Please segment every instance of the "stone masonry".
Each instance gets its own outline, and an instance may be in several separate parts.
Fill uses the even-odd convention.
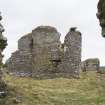
[[[66,35],[65,39],[64,44],[61,44],[60,39],[60,34],[54,27],[48,26],[39,26],[30,33],[29,34],[22,37],[18,42],[18,49],[16,52],[12,53],[12,55],[6,63],[7,65],[7,69],[11,72],[17,75],[22,76],[31,76],[37,78],[55,77],[56,75],[63,74],[71,76],[79,75],[79,69],[81,61],[81,33],[77,31],[76,31],[75,27],[73,28],[71,28],[70,32]]]
[[[100,62],[98,58],[90,58],[92,59],[88,59],[82,62],[81,65],[81,69],[83,72],[90,71],[99,71],[100,69]]]
[[[60,59],[59,52],[60,52],[59,48],[61,44],[60,41],[60,34],[55,28],[48,26],[42,26],[38,27],[29,34],[25,36],[23,36],[20,40],[19,38],[18,45],[18,51],[14,52],[10,58],[7,62],[8,68],[8,70],[17,75],[25,76],[42,77],[45,75],[47,76],[48,75],[52,74],[55,68],[53,65],[53,60],[58,60]]]
[[[41,74],[41,76],[53,74],[51,73],[56,71],[53,70],[55,69],[52,63],[53,63],[54,59],[55,61],[60,59],[59,52],[60,52],[59,48],[61,43],[60,42],[60,33],[58,32],[57,31],[55,28],[47,26],[41,26],[32,31],[33,35],[32,33],[33,45],[32,53],[33,57],[33,75],[34,77],[39,76],[39,78]]]
[[[18,50],[13,53],[12,54],[11,58],[6,62],[10,64],[8,64],[8,69],[13,73],[17,75],[25,76],[23,75],[27,76],[31,76],[32,74],[32,67],[33,69],[32,64],[32,53],[31,49],[32,51],[31,46],[31,42],[32,38],[31,34],[27,34],[29,35],[23,36],[20,40],[19,38],[18,45]]]
[[[81,62],[81,71],[84,72],[96,71],[96,72],[101,74],[105,74],[105,66],[100,66],[100,60],[97,58],[88,58],[90,59],[86,59],[86,60]]]
[[[79,73],[81,61],[81,42],[82,38],[81,37],[81,33],[78,31],[76,31],[76,27],[71,28],[70,30],[65,37],[64,44],[64,55],[62,61],[60,66],[59,64],[60,72],[62,72],[68,74],[74,77],[79,77]]]

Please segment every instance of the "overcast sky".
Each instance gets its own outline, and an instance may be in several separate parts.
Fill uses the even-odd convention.
[[[31,32],[31,30],[41,25],[48,25],[56,27],[58,31],[62,34],[61,38],[62,42],[64,38],[70,27],[74,26],[78,27],[78,30],[80,30],[82,34],[82,60],[84,60],[88,58],[99,58],[101,62],[101,65],[105,65],[105,39],[101,37],[101,29],[100,29],[98,21],[96,17],[97,7],[98,0],[0,0],[0,11],[2,12],[3,18],[2,24],[4,25],[5,30],[6,30],[4,34],[8,39],[8,46],[4,52],[5,56],[5,59],[7,59],[11,54],[13,52],[17,49],[17,42],[19,38],[24,35],[30,32]]]

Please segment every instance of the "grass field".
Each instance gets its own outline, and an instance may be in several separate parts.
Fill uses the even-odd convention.
[[[31,78],[23,78],[6,75],[5,77],[5,81],[8,83],[8,87],[9,91],[8,96],[5,98],[0,99],[0,105],[105,105],[105,75],[103,74],[98,74],[95,72],[89,72],[87,73],[82,73],[80,79],[73,79],[59,78],[53,79],[39,80],[35,80]]]

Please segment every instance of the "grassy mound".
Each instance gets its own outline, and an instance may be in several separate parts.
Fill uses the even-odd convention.
[[[86,73],[82,73],[80,79],[71,79],[59,78],[53,79],[39,80],[35,80],[31,78],[23,78],[6,75],[5,80],[8,83],[9,95],[3,99],[0,99],[0,105],[105,105],[105,75],[103,74],[98,74],[95,72],[90,72]]]

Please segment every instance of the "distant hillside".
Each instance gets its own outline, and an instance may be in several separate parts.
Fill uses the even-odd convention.
[[[31,78],[25,78],[15,77],[7,75],[5,76],[5,80],[8,84],[9,88],[8,88],[10,92],[9,91],[9,96],[3,99],[0,99],[0,105],[105,105],[105,75],[103,74],[98,74],[94,72],[90,72],[88,73],[82,73],[80,79],[70,79],[60,78],[44,80],[35,80]]]

